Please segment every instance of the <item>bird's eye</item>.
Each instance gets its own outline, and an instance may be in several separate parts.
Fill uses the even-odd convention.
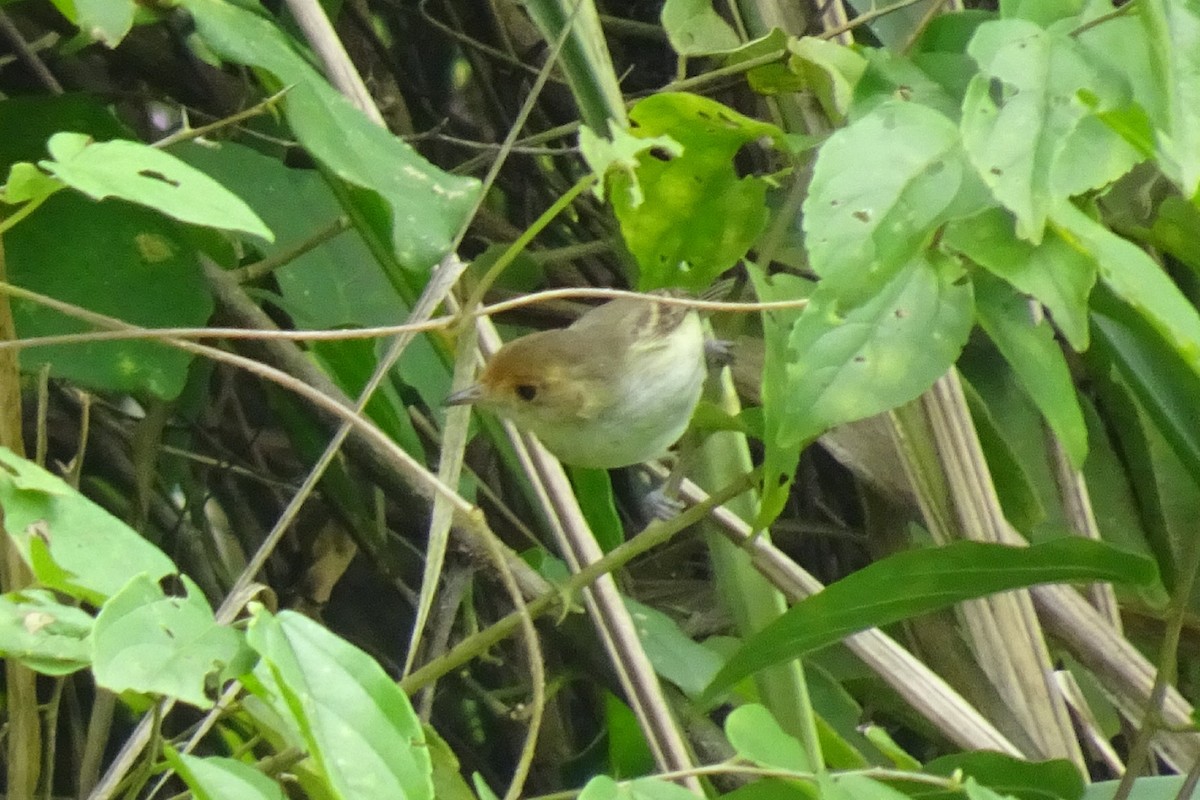
[[[518,384],[515,388],[516,393],[522,400],[531,401],[535,399],[538,393],[538,390],[536,386],[532,384]]]

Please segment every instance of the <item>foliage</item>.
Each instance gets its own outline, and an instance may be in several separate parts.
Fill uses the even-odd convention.
[[[6,660],[6,794],[150,797],[187,790],[199,798],[468,798],[570,791],[582,797],[1077,798],[1176,796],[1183,777],[1140,778],[1151,762],[1181,776],[1200,761],[1193,721],[1200,482],[1200,320],[1196,298],[1200,268],[1200,4],[1193,0],[1006,0],[969,11],[923,0],[865,14],[840,30],[792,17],[802,3],[668,1],[643,20],[644,4],[563,0],[329,5],[337,35],[278,7],[220,0],[20,2],[6,4],[23,60],[0,60],[0,330],[15,332],[0,350],[0,497],[7,555],[0,567],[0,651]],[[599,472],[574,472],[574,489],[493,419],[444,413],[440,401],[468,379],[491,324],[447,316],[380,346],[378,327],[560,285],[725,291],[755,313],[713,313],[711,327],[732,341],[733,367],[710,380],[688,473],[719,499],[630,536],[638,506]],[[422,558],[442,564],[439,527],[455,537],[438,580],[422,586]],[[529,327],[529,316],[495,316],[508,335]],[[693,523],[706,535],[669,540]],[[461,479],[462,440],[475,435]]]

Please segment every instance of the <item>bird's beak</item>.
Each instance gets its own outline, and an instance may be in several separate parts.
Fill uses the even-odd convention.
[[[445,399],[444,404],[448,406],[455,405],[465,405],[472,404],[482,399],[483,393],[483,387],[479,384],[475,384],[466,388],[451,394]]]

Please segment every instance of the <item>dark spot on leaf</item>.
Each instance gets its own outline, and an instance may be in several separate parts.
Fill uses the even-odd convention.
[[[870,222],[871,218],[869,211],[865,210],[859,210],[852,213],[853,217],[858,220],[865,223]]]
[[[156,171],[143,169],[138,171],[138,175],[146,178],[159,181],[175,188],[179,187],[180,183]]]
[[[1004,83],[1000,79],[992,78],[989,82],[988,89],[989,97],[996,107],[1002,107],[1006,101],[1006,96]]]
[[[993,167],[989,169],[989,173],[994,175],[999,176],[1003,175],[1003,171],[997,167]]]
[[[895,94],[900,100],[908,101],[912,98],[913,91],[911,87],[906,85],[896,87]]]
[[[903,319],[907,318],[909,314],[907,310],[903,308],[898,308],[894,310],[893,314],[896,319]]]
[[[650,148],[649,155],[657,160],[665,162],[671,161],[673,157],[671,153],[666,148],[660,147]]]
[[[856,363],[866,363],[866,356],[858,355],[852,360]]]

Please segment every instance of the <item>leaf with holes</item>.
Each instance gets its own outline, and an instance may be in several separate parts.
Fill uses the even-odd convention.
[[[206,175],[165,152],[134,141],[117,139],[106,142],[96,142],[87,134],[64,132],[51,137],[47,145],[52,159],[40,161],[39,165],[70,186],[97,200],[115,197],[152,208],[181,221],[209,227],[243,232],[273,241],[273,235],[261,220],[242,200]]]
[[[948,220],[976,213],[993,202],[964,156],[955,124],[935,110],[914,104],[891,102],[878,107],[829,138],[818,155],[808,196],[804,203],[803,223],[811,266],[823,278],[837,280],[844,286],[860,282],[864,293],[885,282],[931,242],[940,226]]]
[[[837,424],[861,419],[908,402],[922,393],[955,362],[971,330],[973,315],[971,286],[960,281],[962,271],[952,259],[932,252],[928,256],[915,258],[882,281],[853,287],[853,292],[841,293],[837,281],[821,281],[793,326],[775,314],[764,325],[768,368],[764,371],[763,404],[765,456],[762,507],[758,524],[766,524],[781,510],[801,447]],[[764,301],[790,299],[795,290],[766,280],[752,271],[759,297]]]
[[[203,708],[211,708],[212,702],[206,691],[208,681],[224,672],[231,664],[243,662],[242,635],[232,628],[217,624],[202,591],[186,576],[181,577],[185,590],[184,596],[167,596],[155,581],[143,574],[134,578],[102,607],[96,619],[92,640],[95,682],[114,692],[132,691],[166,696]]]
[[[757,176],[738,177],[733,161],[741,148],[763,137],[781,143],[783,133],[773,125],[750,119],[712,100],[687,93],[660,93],[642,100],[630,112],[634,135],[642,139],[668,135],[683,148],[679,155],[657,149],[639,154],[636,176],[646,201],[639,204],[632,202],[627,188],[631,178],[620,172],[610,178],[610,196],[626,242],[641,268],[639,286],[643,291],[672,285],[699,291],[743,257],[765,227],[767,179]]]

